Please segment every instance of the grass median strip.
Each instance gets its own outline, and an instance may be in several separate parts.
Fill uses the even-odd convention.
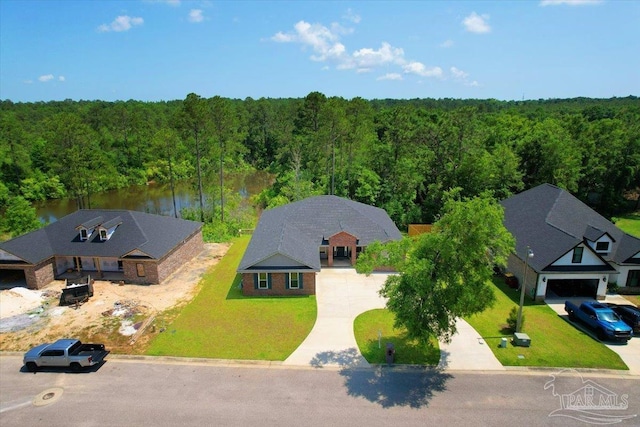
[[[496,302],[493,307],[479,314],[465,318],[485,340],[501,363],[506,366],[562,367],[612,369],[629,369],[619,356],[600,342],[571,325],[544,303],[537,303],[527,299],[523,311],[525,320],[523,330],[531,339],[531,347],[516,347],[509,343],[506,348],[499,348],[501,338],[505,337],[510,341],[513,332],[508,329],[506,320],[512,307],[519,305],[519,292],[508,287],[496,278],[495,283]]]
[[[386,343],[393,343],[395,350],[395,363],[402,364],[437,365],[440,358],[440,352],[438,343],[434,338],[429,345],[421,346],[417,342],[406,339],[404,331],[393,328],[394,316],[388,309],[374,309],[361,314],[354,320],[354,332],[359,349],[362,354],[369,363],[376,364],[386,364]]]
[[[244,297],[239,287],[240,277],[236,270],[248,244],[251,236],[243,236],[235,240],[224,258],[209,272],[202,279],[200,292],[189,304],[182,308],[180,313],[166,329],[153,340],[146,353],[150,355],[163,355],[231,359],[264,360],[283,360],[291,354],[306,337],[311,330],[315,322],[317,311],[315,296],[289,297]]]

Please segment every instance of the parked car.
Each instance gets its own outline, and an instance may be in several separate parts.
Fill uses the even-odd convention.
[[[608,340],[622,341],[626,342],[632,337],[633,333],[631,327],[621,320],[620,318],[611,308],[604,304],[596,302],[584,302],[579,306],[569,301],[565,301],[565,310],[572,321],[579,320],[596,333],[599,340],[603,341]]]
[[[29,371],[34,372],[39,368],[44,367],[69,367],[76,371],[88,367],[102,363],[104,359],[109,353],[103,344],[83,344],[80,340],[74,339],[61,339],[51,344],[47,343],[39,345],[26,352],[23,359],[23,363]]]
[[[640,308],[630,305],[624,305],[608,304],[609,307],[627,324],[633,329],[634,335],[640,336]]]

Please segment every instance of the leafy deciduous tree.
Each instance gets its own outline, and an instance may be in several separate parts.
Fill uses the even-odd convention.
[[[394,265],[400,274],[388,277],[380,293],[388,298],[387,307],[396,316],[396,326],[406,328],[409,337],[424,343],[434,336],[448,342],[456,331],[456,319],[483,311],[493,303],[495,297],[489,284],[495,265],[504,266],[514,246],[514,239],[504,226],[502,208],[489,194],[462,200],[455,198],[457,190],[448,193],[441,218],[435,223],[433,231],[422,235],[414,240],[405,239],[389,244],[370,247],[359,257],[356,267],[359,272],[370,273],[375,265]]]

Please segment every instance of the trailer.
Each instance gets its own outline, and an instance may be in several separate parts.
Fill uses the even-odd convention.
[[[93,281],[89,275],[85,281],[87,282],[71,283],[67,280],[67,281],[60,297],[60,305],[63,306],[73,305],[78,306],[88,301],[89,298],[92,297],[94,293],[93,288]]]

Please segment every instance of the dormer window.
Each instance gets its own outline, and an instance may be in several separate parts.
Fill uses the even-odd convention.
[[[89,240],[95,229],[103,220],[102,216],[94,218],[83,223],[77,226],[76,229],[79,230],[79,235],[80,241],[84,241]]]
[[[100,241],[106,241],[110,239],[120,224],[122,224],[122,219],[118,216],[108,221],[103,223],[98,227],[99,233]]]
[[[599,252],[609,252],[609,244],[611,244],[607,241],[601,241],[596,243],[596,251]]]

